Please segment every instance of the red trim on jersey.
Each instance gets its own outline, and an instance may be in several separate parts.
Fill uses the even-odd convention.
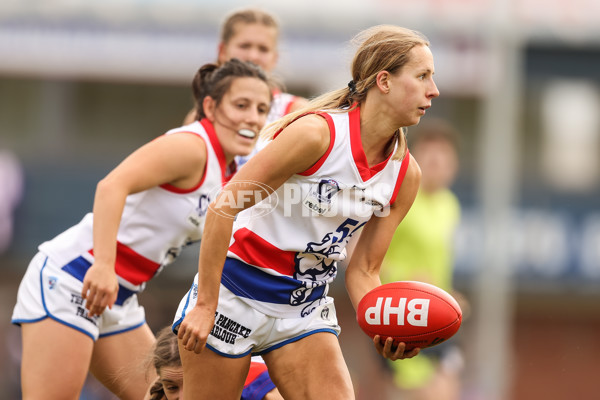
[[[236,165],[234,161],[232,164],[232,169],[231,174],[227,175],[228,168],[227,167],[225,154],[217,136],[212,123],[207,119],[203,119],[199,121],[204,128],[208,136],[214,151],[217,156],[221,170],[222,184],[225,185],[232,177],[236,171]]]
[[[160,185],[158,186],[161,188],[168,191],[180,194],[190,193],[196,190],[201,186],[205,179],[206,176],[206,165],[205,167],[203,174],[200,180],[194,187],[185,189],[176,187],[168,183]],[[185,133],[192,134],[200,139],[205,142],[205,146],[207,145],[204,139],[197,132],[189,131],[183,131],[179,132],[176,132],[172,134]],[[206,161],[207,166],[208,164],[208,152],[207,150]]]
[[[284,115],[285,115],[289,114],[292,107],[295,102],[298,98],[295,96],[292,97],[292,98],[287,104],[284,110]]]
[[[160,264],[153,261],[136,252],[129,247],[117,241],[117,252],[115,264],[115,273],[133,285],[139,285],[150,280],[153,277],[160,266]],[[94,255],[92,248],[89,252],[92,255]]]
[[[322,112],[314,112],[314,114],[318,115],[324,118],[327,122],[329,128],[330,134],[330,141],[329,146],[327,150],[316,163],[304,172],[298,174],[304,176],[309,176],[317,172],[317,171],[323,164],[331,152],[335,141],[335,137],[336,133],[335,130],[335,126],[332,119],[330,115]]]
[[[202,184],[206,175],[206,168],[204,168],[204,172],[198,183],[193,187],[188,189],[184,189],[174,186],[169,183],[163,183],[162,185],[158,185],[159,188],[166,190],[170,192],[177,193],[181,194],[190,193],[199,188]],[[206,142],[202,136],[198,135],[198,133],[191,131],[183,131],[179,132],[174,132],[173,135],[177,133],[189,133],[196,136],[204,142],[204,145],[206,145]],[[163,135],[151,140],[154,141],[166,135]],[[208,151],[207,154],[206,159],[206,163],[208,166]]]
[[[233,234],[234,242],[228,250],[237,255],[240,259],[248,264],[276,271],[282,275],[293,276],[295,269],[295,263],[294,259],[296,252],[281,250],[255,233],[246,228],[240,228]]]
[[[298,173],[300,175],[304,176],[308,176],[313,174],[320,168],[327,158],[331,151],[333,147],[335,139],[335,126],[331,117],[329,114],[322,112],[315,111],[311,111],[300,115],[292,121],[291,120],[290,124],[295,121],[302,117],[307,115],[312,114],[318,115],[324,118],[327,122],[329,128],[330,134],[330,141],[329,146],[326,152],[315,164],[305,171]],[[273,140],[281,133],[284,128],[282,128],[273,135]]]
[[[389,204],[393,204],[395,201],[407,171],[410,160],[410,154],[408,150],[408,148],[402,162],[401,169],[400,169],[397,180],[395,185],[394,190],[392,197]]]
[[[356,107],[355,109],[349,112],[350,133],[351,147],[354,161],[363,182],[366,182],[379,172],[385,168],[393,153],[390,154],[386,159],[372,167],[369,166],[364,151],[361,138],[360,123],[360,107]]]
[[[244,386],[245,387],[251,383],[261,374],[267,370],[267,368],[266,364],[259,362],[251,362],[250,369],[247,376],[245,381]]]

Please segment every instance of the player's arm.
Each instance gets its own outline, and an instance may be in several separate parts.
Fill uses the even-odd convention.
[[[350,260],[346,273],[346,285],[349,296],[354,307],[356,309],[359,302],[366,293],[381,284],[379,273],[380,268],[394,233],[398,225],[406,215],[414,201],[419,186],[421,173],[420,168],[413,158],[411,158],[408,168],[395,202],[391,205],[389,215],[380,217],[375,216],[365,224]]]
[[[217,304],[222,271],[231,237],[234,218],[242,210],[252,206],[255,198],[264,198],[275,190],[294,174],[307,170],[326,152],[330,142],[328,125],[322,117],[308,114],[289,125],[266,147],[249,160],[236,174],[215,200],[209,205],[200,251],[198,273],[198,295],[196,306],[186,315],[179,328],[178,334],[186,350],[201,352],[214,322],[214,315]],[[229,199],[245,199],[241,204],[235,204]],[[258,192],[256,196],[247,194]]]
[[[353,306],[356,310],[359,302],[365,294],[376,287],[381,285],[379,271],[395,230],[409,210],[416,196],[420,181],[421,173],[419,166],[411,156],[409,166],[395,202],[390,208],[390,214],[384,217],[373,217],[364,227],[349,264],[346,273],[346,287]],[[385,358],[394,360],[414,357],[419,353],[419,349],[414,349],[408,352],[404,352],[405,346],[402,342],[397,347],[393,348],[393,340],[390,336],[383,344],[378,334],[372,339],[377,352]]]
[[[94,264],[85,275],[82,296],[87,299],[86,307],[91,315],[99,315],[107,306],[112,307],[117,296],[118,284],[115,272],[116,246],[117,234],[127,195],[140,192],[162,184],[169,183],[178,187],[192,187],[200,180],[203,173],[206,159],[206,149],[204,141],[192,134],[174,134],[160,137],[143,146],[130,155],[97,184],[93,210],[94,219],[93,232]]]

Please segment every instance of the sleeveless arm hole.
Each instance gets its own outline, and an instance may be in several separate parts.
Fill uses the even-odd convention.
[[[394,204],[405,177],[408,167],[410,159],[410,154],[407,148],[406,154],[403,159],[394,189],[391,200],[390,201],[390,205]]]
[[[180,131],[173,134],[187,133],[185,134],[192,134],[204,142],[205,152],[205,164],[203,173],[198,183],[190,188],[180,188],[175,186],[168,183],[158,186],[163,189],[174,193],[183,194],[190,193],[198,189],[204,182],[207,174],[209,153],[207,148],[208,144],[206,142],[203,137],[192,131]]]
[[[330,135],[330,142],[328,147],[326,151],[319,159],[315,164],[305,171],[299,173],[299,175],[304,176],[309,176],[317,172],[323,164],[331,152],[335,141],[335,125],[330,115],[326,113],[322,112],[311,112],[303,115],[311,114],[315,114],[320,116],[324,118],[328,124]]]

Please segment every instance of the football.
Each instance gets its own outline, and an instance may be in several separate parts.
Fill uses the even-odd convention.
[[[357,321],[362,330],[372,338],[376,335],[380,335],[382,342],[391,336],[394,340],[394,345],[404,341],[407,349],[431,347],[443,342],[453,336],[458,330],[462,321],[462,312],[458,303],[452,296],[442,289],[428,283],[413,281],[399,281],[381,285],[367,293],[360,301],[357,310]]]

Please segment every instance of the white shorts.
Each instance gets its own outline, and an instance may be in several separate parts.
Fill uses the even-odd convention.
[[[219,354],[228,357],[236,358],[245,356],[249,354],[256,355],[264,354],[290,343],[319,332],[329,332],[339,336],[341,329],[338,324],[333,299],[329,297],[311,313],[301,318],[278,318],[266,315],[249,306],[244,300],[231,292],[221,284],[215,322],[213,328],[207,339],[207,347]],[[197,298],[197,275],[192,286],[180,303],[173,324],[173,331],[177,332],[186,312],[195,306]]]
[[[46,318],[50,318],[90,336],[94,341],[101,337],[120,333],[134,329],[146,323],[144,309],[138,303],[137,294],[131,294],[110,309],[106,309],[101,316],[89,317],[81,293],[83,286],[82,281],[67,272],[42,253],[37,253],[31,261],[19,287],[16,304],[13,311],[12,323],[18,325],[40,321]]]

